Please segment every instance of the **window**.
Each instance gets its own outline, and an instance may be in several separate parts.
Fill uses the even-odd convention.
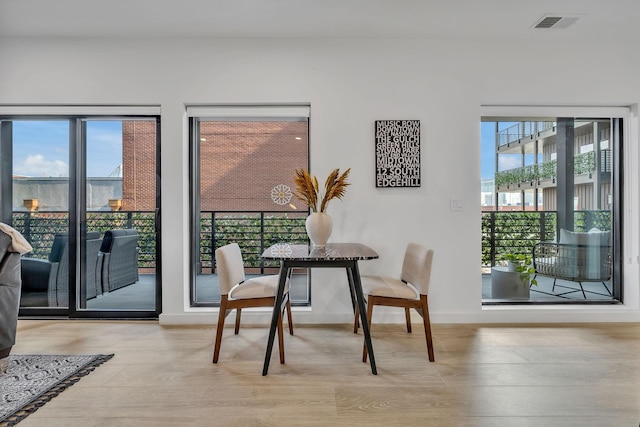
[[[193,106],[186,110],[190,117],[192,210],[191,281],[191,305],[217,305],[220,300],[215,263],[215,249],[229,243],[238,243],[243,253],[246,275],[277,274],[280,265],[263,261],[261,255],[264,249],[277,242],[307,243],[304,222],[309,211],[306,206],[292,195],[294,170],[308,167],[309,106],[303,106],[219,106],[207,107]],[[300,270],[292,277],[291,296],[293,304],[306,305],[310,304],[310,288],[308,271]]]
[[[610,116],[595,115],[584,118],[572,116],[504,115],[488,115],[482,118],[482,295],[484,304],[517,303],[603,304],[622,302],[621,223],[620,195],[621,189],[622,118],[627,112],[614,110]],[[515,259],[521,264],[520,269],[509,261]]]

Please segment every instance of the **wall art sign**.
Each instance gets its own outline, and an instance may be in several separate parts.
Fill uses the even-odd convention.
[[[420,120],[380,120],[375,122],[376,179],[376,187],[421,187],[420,143]]]

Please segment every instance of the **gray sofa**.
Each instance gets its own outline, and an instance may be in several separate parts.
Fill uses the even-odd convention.
[[[134,229],[114,229],[106,232],[100,248],[101,279],[103,292],[109,292],[134,283],[139,280],[138,265],[138,232]]]
[[[10,351],[15,342],[18,313],[20,302],[20,289],[21,285],[20,272],[20,254],[8,251],[12,241],[10,236],[0,230],[0,374],[2,374],[6,368]]]

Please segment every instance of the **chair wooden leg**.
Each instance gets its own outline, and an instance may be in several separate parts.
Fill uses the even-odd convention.
[[[406,307],[405,308],[405,314],[407,327],[407,331],[408,333],[412,333],[411,322],[410,312],[410,308]]]
[[[367,325],[368,323],[370,334],[371,332],[372,318],[372,314],[374,303],[374,297],[370,296],[368,301],[367,308]],[[368,349],[367,351],[366,340],[363,345],[363,354],[362,361],[366,363],[367,361]]]
[[[284,345],[283,324],[283,316],[281,310],[279,313],[277,327],[279,346],[280,363],[283,364],[285,363]]]
[[[289,330],[290,335],[294,335],[293,328],[293,324],[291,310],[290,300],[290,296],[288,297],[287,298],[286,308],[287,314],[287,319]]]
[[[238,335],[239,331],[241,315],[241,310],[242,309],[238,308],[236,310],[236,316],[234,334]]]
[[[219,310],[219,314],[217,328],[214,350],[213,359],[213,363],[217,363],[219,356],[224,326],[225,316],[226,318],[227,295],[222,295]]]
[[[355,310],[354,327],[353,332],[355,333],[353,334],[357,334],[358,333],[359,325],[359,308],[356,304]]]
[[[428,301],[426,295],[421,295],[422,314],[425,331],[426,339],[429,361],[433,363],[435,359],[434,356],[433,342],[428,309]]]

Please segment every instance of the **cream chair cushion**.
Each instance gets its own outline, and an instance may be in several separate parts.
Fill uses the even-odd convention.
[[[249,279],[241,283],[234,286],[229,293],[229,299],[246,299],[268,297],[275,297],[279,279],[279,275],[268,275],[266,276],[261,276]],[[285,285],[285,293],[288,292],[289,284],[289,278]]]
[[[419,291],[411,284],[402,282],[401,280],[393,278],[381,276],[362,276],[362,287],[365,295],[369,295],[416,300],[420,298]]]

